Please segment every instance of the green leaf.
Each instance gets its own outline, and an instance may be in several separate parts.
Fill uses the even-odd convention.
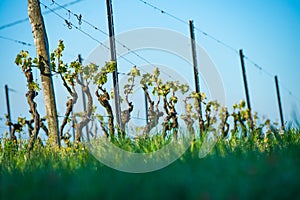
[[[94,83],[98,85],[103,85],[107,82],[108,78],[107,77],[107,73],[103,73],[101,72],[97,74],[94,78]]]
[[[41,90],[39,86],[36,82],[33,82],[29,84],[28,87],[30,90],[39,91]]]
[[[81,64],[77,61],[73,61],[72,63],[71,61],[70,68],[74,69],[75,73],[77,74],[83,71],[83,68]]]
[[[135,65],[131,70],[130,75],[134,77],[139,76],[140,76],[140,70],[137,69]]]
[[[104,120],[103,116],[102,116],[98,114],[96,115],[95,115],[98,120],[102,122]]]
[[[26,121],[26,118],[18,117],[18,123],[22,125],[25,125]]]
[[[156,78],[157,77],[160,75],[160,72],[158,68],[155,68],[153,74]]]
[[[91,74],[93,74],[97,72],[99,68],[99,66],[93,63],[92,63],[88,65],[90,75]]]
[[[62,60],[59,64],[58,68],[58,72],[63,74],[64,73],[68,72],[67,71],[67,65],[63,64]]]
[[[240,108],[244,108],[245,106],[245,102],[246,101],[242,100],[240,102]]]
[[[15,60],[15,64],[19,66],[20,65],[22,64],[22,58],[20,54],[18,54]]]
[[[192,112],[192,106],[189,102],[186,106],[186,112]]]
[[[82,70],[82,71],[85,76],[89,76],[90,68],[87,66],[85,66]]]
[[[50,65],[52,71],[56,71],[56,66],[55,62],[51,62]]]
[[[50,61],[55,61],[55,53],[51,53],[50,56]]]
[[[105,70],[107,73],[111,73],[115,71],[117,66],[117,65],[116,61],[109,61],[111,62],[106,62],[105,66]]]
[[[131,76],[129,79],[128,77],[128,82],[132,82],[133,80],[133,78]]]
[[[114,93],[113,89],[110,93],[110,96],[113,100],[114,98]]]
[[[62,51],[65,49],[64,42],[63,44],[63,40],[59,40],[58,48]]]
[[[188,92],[189,90],[189,85],[188,84],[184,84],[180,86],[179,85],[180,90],[183,94]]]
[[[170,98],[170,102],[171,100],[172,102],[177,103],[178,99],[177,97],[173,96]]]
[[[38,65],[39,64],[39,60],[36,58],[34,58],[33,61],[34,64]]]

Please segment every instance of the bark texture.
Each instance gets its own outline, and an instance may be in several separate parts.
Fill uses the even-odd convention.
[[[178,120],[177,113],[175,107],[175,103],[171,102],[173,101],[168,102],[166,96],[164,96],[164,108],[165,112],[167,115],[164,120],[163,125],[163,134],[162,132],[163,138],[166,138],[167,134],[167,131],[173,131],[173,135],[174,139],[177,139],[178,135]]]
[[[105,89],[100,86],[98,86],[98,90],[96,90],[95,94],[97,97],[100,104],[106,109],[108,117],[108,122],[109,132],[111,139],[114,139],[115,135],[114,130],[114,117],[110,103],[109,104],[110,97],[108,93]],[[99,90],[103,93],[101,94],[100,92],[99,94]],[[107,131],[106,132],[107,134]]]
[[[163,116],[163,112],[159,111],[158,106],[160,102],[160,96],[156,104],[154,106],[154,101],[152,100],[148,91],[148,89],[146,86],[142,86],[143,90],[147,98],[148,104],[149,104],[148,113],[149,120],[146,126],[144,127],[143,131],[143,135],[148,136],[148,135],[153,128],[156,127],[159,121],[159,118]]]
[[[87,109],[83,114],[81,122],[77,123],[76,124],[76,137],[75,139],[78,144],[81,140],[82,134],[82,129],[90,122],[92,113],[93,105],[93,100],[89,87],[89,83],[83,84],[78,78],[76,79],[78,83],[82,88],[82,90],[85,94],[87,97]]]
[[[42,85],[47,118],[48,123],[49,135],[49,139],[53,146],[60,145],[60,138],[58,128],[57,112],[54,92],[51,72],[49,60],[49,54],[48,41],[44,24],[43,18],[41,14],[40,5],[38,0],[28,0],[28,14],[30,21],[35,44],[36,48],[37,57],[39,58],[39,66]]]
[[[30,108],[29,112],[31,113],[34,124],[34,127],[31,135],[30,136],[30,140],[28,144],[28,149],[29,151],[33,149],[35,141],[36,141],[40,128],[40,116],[37,110],[37,105],[35,101],[34,100],[38,93],[31,88],[30,89],[30,84],[34,83],[33,82],[33,77],[31,68],[27,70],[24,73],[26,77],[28,85],[28,91],[26,94],[27,101]]]
[[[75,89],[75,86],[73,82],[70,87],[64,77],[63,77],[61,73],[60,75],[63,82],[64,87],[66,88],[68,92],[71,96],[70,100],[69,98],[66,104],[66,109],[63,121],[62,122],[60,128],[60,138],[65,141],[69,139],[69,136],[64,135],[64,129],[68,122],[68,120],[70,116],[73,111],[73,108],[76,103],[78,99],[78,95]]]

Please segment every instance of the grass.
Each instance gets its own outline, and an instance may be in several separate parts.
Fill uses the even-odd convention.
[[[29,155],[25,148],[16,151],[12,143],[4,139],[0,151],[0,199],[135,199],[252,199],[256,198],[263,199],[300,199],[300,130],[290,129],[283,136],[277,137],[271,136],[266,140],[257,138],[247,139],[240,139],[234,138],[229,141],[220,140],[209,155],[199,160],[198,151],[202,141],[198,138],[195,142],[185,153],[182,157],[170,165],[160,170],[148,173],[134,174],[120,172],[105,166],[99,162],[82,146],[77,149],[70,147],[58,149],[36,145],[33,151]],[[127,140],[117,144],[125,148],[140,151],[141,141],[136,146]],[[145,141],[146,147],[151,149],[152,144]]]

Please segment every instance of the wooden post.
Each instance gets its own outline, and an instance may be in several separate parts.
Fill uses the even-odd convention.
[[[10,108],[9,93],[9,89],[7,85],[5,85],[5,89],[6,99],[7,108],[8,118],[9,122],[11,122],[11,115]],[[9,133],[11,133],[11,126],[9,126]]]
[[[199,73],[197,61],[196,44],[195,39],[194,28],[193,21],[191,20],[189,20],[190,30],[191,44],[192,50],[193,62],[194,72],[195,88],[197,93],[201,93],[200,92]],[[202,112],[201,101],[199,100],[200,114],[202,118]]]
[[[148,110],[148,103],[147,96],[144,92],[145,105],[146,117],[146,125],[147,125],[149,121]]]
[[[75,144],[76,138],[76,133],[75,126],[76,128],[75,119],[74,112],[72,109],[72,135],[74,144]]]
[[[195,89],[198,94],[200,94],[200,88],[199,73],[197,61],[196,44],[195,38],[193,21],[191,19],[189,22],[190,31],[191,43],[193,62],[194,75],[195,85]],[[202,136],[202,132],[205,131],[204,124],[204,122],[202,114],[202,110],[201,99],[198,99],[199,110],[197,110],[198,115],[199,119],[200,137]]]
[[[111,61],[115,61],[117,64],[116,60],[116,56],[115,39],[114,26],[113,19],[113,15],[112,4],[111,0],[106,0],[107,11],[108,21],[109,34],[110,46],[111,57]],[[116,63],[116,68],[114,72],[113,73],[113,82],[114,90],[115,108],[115,112],[118,126],[121,127],[121,122],[122,124],[121,117],[121,112],[119,90],[118,71]]]
[[[41,14],[40,4],[39,0],[28,0],[28,14],[30,22],[32,29],[33,36],[36,48],[37,57],[39,60],[39,66],[42,85],[44,98],[44,104],[45,102],[47,120],[48,124],[49,134],[50,143],[54,146],[60,146],[60,138],[56,105],[55,96],[52,79],[52,75],[50,65],[50,61],[48,40],[45,27],[43,18]]]
[[[280,93],[278,81],[278,77],[277,76],[273,77],[275,78],[275,83],[277,95],[279,109],[281,124],[283,130],[285,129],[284,122],[282,107]]]
[[[251,130],[253,130],[253,126],[252,111],[251,106],[249,93],[247,81],[245,66],[244,59],[243,51],[240,49],[239,51],[241,63],[243,78],[245,91],[246,99],[247,106],[249,110],[250,122]]]
[[[82,93],[83,107],[85,113],[86,111],[86,99],[84,91],[82,89]],[[85,127],[86,131],[87,139],[88,143],[90,141],[89,132],[89,130],[88,123]],[[78,61],[81,65],[82,63],[82,59],[80,53],[78,56]],[[80,80],[83,84],[84,82],[83,77],[81,72],[80,74]],[[82,138],[83,140],[83,137]]]

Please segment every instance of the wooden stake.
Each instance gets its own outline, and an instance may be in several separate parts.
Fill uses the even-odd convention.
[[[116,56],[115,39],[114,26],[113,19],[113,15],[112,4],[111,0],[106,0],[107,12],[108,19],[109,37],[110,43],[111,61],[116,61]],[[117,65],[116,63],[116,68],[114,72],[113,73],[113,80],[114,92],[116,119],[117,119],[117,123],[121,128],[121,122],[122,124],[121,117],[120,98],[118,76],[118,72]]]
[[[190,31],[191,45],[192,49],[193,65],[194,72],[195,88],[196,92],[200,94],[200,88],[199,73],[197,61],[196,44],[195,38],[193,21],[191,19],[189,22]],[[200,136],[201,137],[203,131],[205,131],[204,128],[204,123],[202,114],[202,110],[201,99],[198,99],[199,110],[197,111],[199,116],[199,120]]]
[[[82,89],[82,93],[83,107],[85,114],[86,112],[86,97],[84,92]],[[88,143],[90,141],[89,132],[89,130],[88,123],[85,127],[86,131],[87,139]],[[78,61],[81,65],[82,63],[82,59],[80,53],[78,56]],[[84,85],[84,82],[83,77],[81,72],[80,74],[80,80]]]
[[[191,20],[189,20],[190,30],[191,45],[192,49],[193,62],[194,74],[195,85],[195,89],[197,93],[200,93],[200,89],[199,74],[198,66],[197,61],[196,44],[195,39],[194,28],[193,21]],[[202,112],[201,101],[199,100],[200,114],[202,118]]]
[[[285,129],[284,122],[282,107],[280,93],[278,81],[278,77],[276,76],[273,78],[275,79],[275,83],[277,95],[279,109],[281,124],[283,130]]]
[[[244,84],[246,99],[247,106],[249,110],[250,121],[251,125],[250,125],[251,130],[253,130],[253,126],[252,111],[251,106],[249,93],[247,81],[245,66],[244,59],[243,51],[241,50],[239,50],[240,57],[242,70]]]
[[[147,125],[149,121],[148,110],[148,104],[147,95],[145,94],[144,93],[145,105],[146,119],[146,125]]]
[[[9,89],[7,85],[5,85],[5,90],[6,98],[7,110],[9,122],[11,122],[11,115],[10,108],[9,93]],[[11,133],[11,126],[9,126],[9,133]]]

